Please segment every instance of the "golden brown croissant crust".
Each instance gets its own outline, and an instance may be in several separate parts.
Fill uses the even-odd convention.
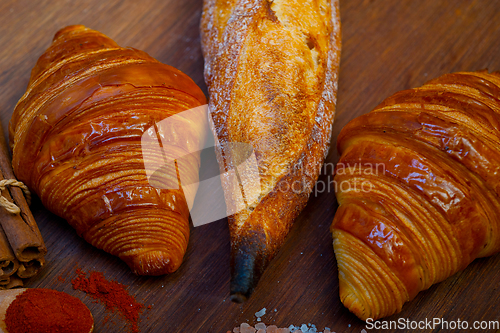
[[[231,292],[233,301],[241,301],[250,295],[265,268],[283,243],[294,220],[306,204],[328,150],[335,108],[340,47],[340,24],[337,0],[324,0],[313,2],[294,0],[245,0],[233,1],[205,0],[201,25],[202,43],[205,60],[205,78],[210,92],[210,107],[215,133],[221,144],[228,142],[240,142],[252,145],[257,160],[260,182],[252,191],[258,199],[252,202],[247,195],[248,207],[229,217],[232,249],[231,264],[232,271]],[[227,203],[235,201],[234,197],[240,188],[222,175],[222,183]],[[222,171],[226,172],[233,166],[223,148],[218,156]]]
[[[371,112],[353,120],[341,132],[338,139],[338,148],[341,155],[335,177],[339,207],[331,227],[339,273],[340,297],[345,306],[361,319],[385,317],[400,311],[404,303],[414,298],[417,293],[465,268],[474,258],[489,256],[500,251],[500,145],[500,74],[483,71],[478,72],[448,74],[431,81],[420,88],[402,91],[388,98]]]
[[[160,190],[149,185],[145,172],[141,148],[141,137],[147,129],[167,117],[206,103],[203,93],[189,77],[172,67],[162,64],[143,52],[132,48],[123,48],[101,33],[81,26],[70,26],[56,33],[52,44],[40,58],[32,72],[27,91],[17,105],[11,120],[9,130],[13,154],[13,167],[17,177],[35,191],[47,208],[68,221],[84,239],[93,245],[123,259],[135,273],[153,275],[169,273],[177,269],[181,263],[189,238],[188,207],[182,190]],[[199,127],[192,126],[170,141],[171,149],[185,149],[189,142],[197,142],[205,138]],[[198,177],[198,164],[186,172]]]

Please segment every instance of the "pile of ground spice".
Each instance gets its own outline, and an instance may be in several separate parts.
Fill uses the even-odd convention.
[[[6,330],[10,333],[89,333],[93,325],[93,319],[89,309],[78,299],[65,293],[48,289],[36,289],[28,289],[16,297],[6,310],[5,319]]]
[[[77,276],[72,281],[73,289],[83,291],[93,298],[102,302],[108,310],[114,312],[118,311],[124,316],[131,326],[132,332],[137,333],[139,332],[138,324],[140,319],[139,317],[144,308],[143,304],[136,301],[135,298],[128,294],[125,286],[115,281],[108,281],[102,273],[93,271],[89,273],[89,277],[86,279],[86,273],[79,269],[76,270]]]

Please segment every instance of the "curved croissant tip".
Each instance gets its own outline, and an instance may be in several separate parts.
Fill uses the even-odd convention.
[[[248,297],[240,293],[234,293],[236,294],[231,294],[230,298],[232,302],[238,303],[240,304],[244,302],[248,299]]]
[[[139,254],[128,256],[121,255],[120,257],[131,269],[136,275],[157,276],[174,273],[179,268],[181,261],[170,253],[162,251],[150,251]]]
[[[55,40],[59,38],[63,35],[70,33],[77,30],[85,30],[88,28],[83,25],[71,25],[61,29],[55,34],[54,39]]]
[[[355,294],[349,291],[341,291],[341,300],[345,307],[349,309],[349,311],[355,315],[360,319],[364,321],[365,321],[369,318],[369,314],[365,310],[365,306]],[[374,318],[377,319],[379,318]]]

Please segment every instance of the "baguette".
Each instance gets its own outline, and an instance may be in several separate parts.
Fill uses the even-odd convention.
[[[318,177],[320,168],[328,151],[335,110],[340,49],[340,26],[338,1],[323,0],[311,2],[278,0],[274,1],[262,0],[230,1],[205,0],[201,24],[202,48],[205,60],[205,77],[210,97],[209,105],[214,134],[220,144],[216,150],[221,172],[221,179],[227,206],[231,207],[241,194],[228,173],[234,167],[226,143],[238,142],[250,144],[256,156],[260,181],[243,194],[246,207],[228,217],[231,242],[231,300],[241,303],[249,297],[264,271],[283,243],[295,219],[304,207]]]

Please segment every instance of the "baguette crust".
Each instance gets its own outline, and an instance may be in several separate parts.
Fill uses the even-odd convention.
[[[242,142],[252,144],[257,160],[261,182],[256,188],[258,200],[248,204],[247,208],[229,217],[232,251],[231,261],[232,273],[231,293],[234,301],[242,301],[249,296],[267,265],[280,248],[294,221],[305,205],[316,181],[323,161],[328,151],[335,108],[340,50],[340,26],[338,1],[320,0],[311,2],[254,0],[238,1],[205,0],[201,26],[203,51],[205,58],[205,79],[209,88],[211,113],[214,133],[221,144],[228,142]],[[235,185],[223,174],[222,181],[227,203],[236,200],[233,196]],[[222,173],[233,167],[223,148],[217,152]]]

